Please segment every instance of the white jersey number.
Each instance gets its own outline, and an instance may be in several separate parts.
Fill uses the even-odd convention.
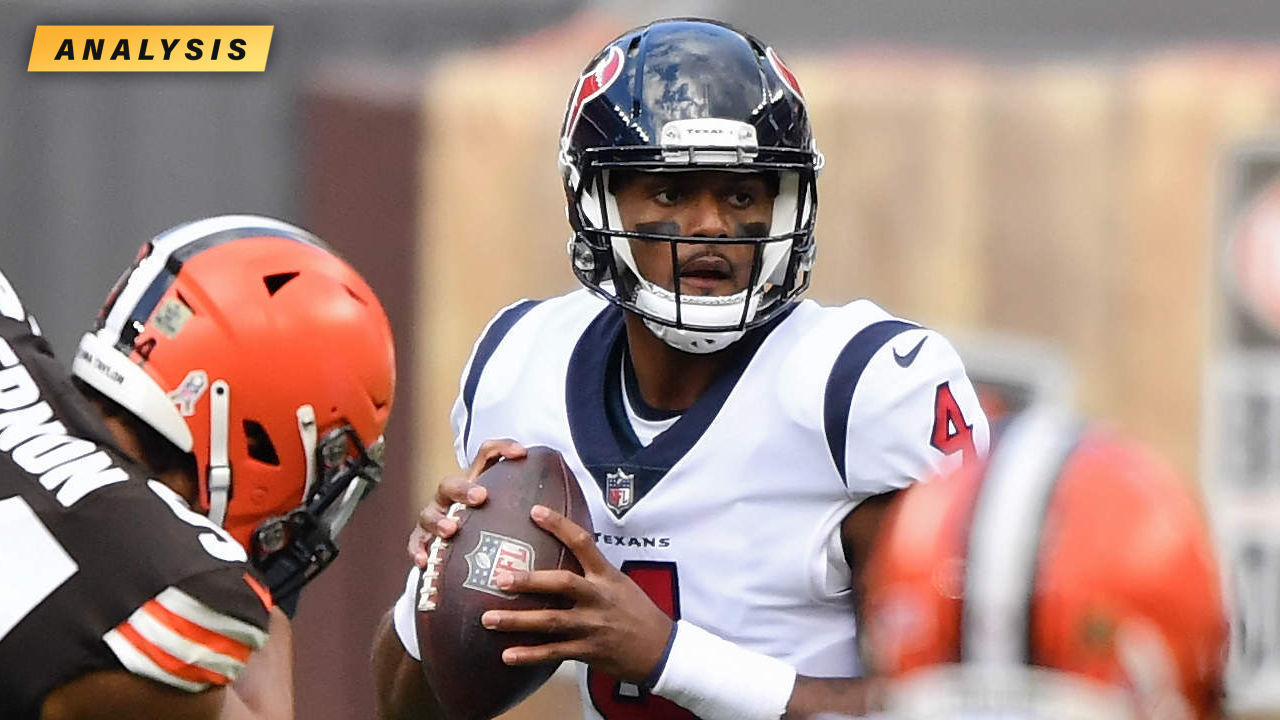
[[[11,497],[0,502],[0,574],[14,580],[0,584],[0,641],[47,597],[77,572],[79,567],[22,497]]]
[[[247,554],[242,546],[222,528],[213,523],[208,517],[193,511],[186,506],[185,502],[175,491],[155,480],[148,480],[148,485],[170,508],[179,519],[193,526],[211,531],[199,535],[199,540],[204,549],[215,558],[229,562],[247,562]]]

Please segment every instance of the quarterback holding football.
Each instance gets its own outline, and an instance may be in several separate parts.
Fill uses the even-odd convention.
[[[772,46],[721,23],[696,18],[657,21],[617,37],[592,59],[570,92],[558,154],[572,229],[568,258],[584,289],[540,302],[522,301],[503,309],[485,328],[462,375],[452,420],[461,475],[443,479],[410,544],[413,561],[405,593],[385,619],[375,643],[375,669],[382,717],[440,717],[419,662],[438,648],[420,647],[413,626],[431,540],[456,534],[451,505],[482,506],[486,494],[473,478],[499,458],[520,458],[526,446],[546,446],[561,453],[589,504],[594,533],[535,505],[531,519],[574,551],[584,571],[501,572],[495,580],[505,592],[559,594],[572,602],[567,609],[488,611],[480,620],[493,633],[549,633],[546,642],[508,648],[501,657],[509,666],[579,659],[583,712],[587,718],[801,718],[832,711],[860,714],[876,705],[876,689],[860,677],[855,612],[863,564],[891,494],[919,479],[987,452],[989,427],[960,359],[945,337],[862,300],[831,308],[803,299],[815,258],[816,188],[822,164],[800,84]],[[437,593],[470,591],[462,587],[433,586]]]

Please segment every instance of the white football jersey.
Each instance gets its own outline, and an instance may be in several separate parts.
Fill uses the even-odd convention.
[[[487,438],[512,438],[527,446],[546,445],[562,453],[589,503],[598,546],[607,558],[635,580],[662,609],[744,647],[787,661],[803,675],[826,677],[859,675],[850,577],[838,531],[842,519],[864,498],[899,488],[989,447],[989,427],[957,353],[939,333],[896,319],[868,300],[830,309],[804,300],[783,317],[737,341],[734,364],[673,424],[646,444],[640,443],[623,407],[620,366],[626,345],[623,312],[584,290],[542,302],[521,302],[504,309],[485,329],[465,370],[452,416],[459,464],[466,468]],[[693,717],[669,702],[584,667],[580,677],[586,718]]]

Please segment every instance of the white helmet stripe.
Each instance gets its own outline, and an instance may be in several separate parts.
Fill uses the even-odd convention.
[[[983,663],[1022,663],[1027,662],[1031,601],[1040,550],[1041,528],[1064,462],[1077,443],[1081,426],[1068,415],[1055,409],[1033,410],[1013,421],[995,447],[977,497],[968,541],[961,644],[962,660]]]
[[[284,232],[290,236],[297,236],[318,245],[323,244],[311,234],[293,225],[270,218],[253,215],[225,215],[184,224],[155,237],[152,241],[153,248],[151,253],[137,264],[109,311],[102,325],[112,339],[119,338],[125,329],[125,325],[166,268],[171,258],[181,250],[212,235],[230,230],[253,228]],[[160,288],[155,299],[162,293],[167,286]]]

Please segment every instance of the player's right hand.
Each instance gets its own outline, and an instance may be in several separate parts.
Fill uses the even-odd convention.
[[[424,568],[428,561],[430,544],[436,537],[447,539],[458,531],[458,523],[446,516],[453,503],[462,503],[469,507],[480,506],[487,498],[487,490],[475,483],[477,477],[496,462],[502,459],[517,459],[525,457],[528,451],[520,444],[508,438],[484,441],[466,474],[449,476],[441,480],[437,487],[433,501],[419,513],[418,522],[410,536],[407,549],[411,559],[417,567]]]

